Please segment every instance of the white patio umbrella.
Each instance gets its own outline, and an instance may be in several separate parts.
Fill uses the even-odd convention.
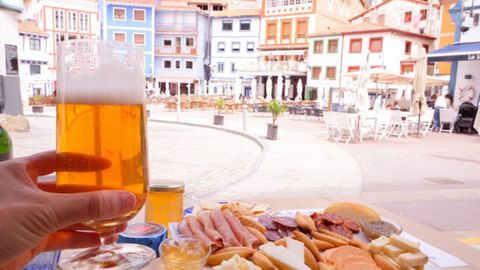
[[[199,94],[204,95],[207,93],[207,86],[208,88],[207,84],[207,80],[203,80],[201,89],[201,93]]]
[[[234,88],[234,94],[233,92],[234,98],[234,102],[239,102],[239,94],[241,93],[242,85],[242,78],[241,80],[240,76],[236,76]]]
[[[421,116],[425,111],[427,107],[425,95],[426,81],[427,64],[427,60],[425,48],[421,47],[419,50],[419,54],[417,62],[415,66],[415,74],[413,84],[413,88],[415,92],[414,99],[413,110],[413,114],[418,116],[418,124],[417,137],[420,132],[420,120]]]
[[[368,85],[370,78],[370,74],[369,57],[370,53],[369,52],[366,54],[366,58],[363,65],[361,66],[356,86],[357,90],[356,103],[356,108],[359,114],[361,119],[363,119],[367,113],[370,107],[369,99],[368,94]]]
[[[170,89],[170,83],[168,80],[165,82],[166,88],[165,93],[166,97],[170,97],[171,96]]]
[[[277,83],[275,99],[279,101],[283,100],[282,99],[283,82],[281,81],[283,80],[282,76],[278,76],[277,79]]]
[[[266,101],[270,101],[272,97],[272,93],[273,87],[271,77],[268,77],[266,84]]]
[[[299,79],[297,85],[297,95],[295,99],[295,101],[301,101],[302,99],[303,88],[302,81],[303,80]]]
[[[285,84],[285,95],[287,100],[290,99],[290,93],[291,83],[291,79],[287,79],[286,77]]]
[[[254,77],[253,76],[251,83],[251,92],[250,97],[254,100],[256,100],[257,94],[257,79]]]

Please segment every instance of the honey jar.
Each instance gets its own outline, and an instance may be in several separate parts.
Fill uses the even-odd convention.
[[[183,214],[183,206],[184,184],[183,182],[175,181],[162,181],[158,183],[150,185],[146,205],[145,218],[146,222],[160,224],[164,225],[167,228],[169,228],[169,223],[173,223],[181,221]],[[169,231],[169,235],[171,235],[170,230]]]

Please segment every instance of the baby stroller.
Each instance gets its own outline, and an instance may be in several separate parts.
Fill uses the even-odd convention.
[[[458,118],[455,124],[455,131],[458,133],[462,132],[467,131],[468,134],[471,134],[473,129],[473,124],[474,124],[477,111],[477,107],[470,102],[463,102],[459,108],[459,113]]]

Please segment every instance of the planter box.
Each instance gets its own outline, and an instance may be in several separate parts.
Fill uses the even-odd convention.
[[[224,116],[222,115],[214,115],[214,119],[213,124],[216,125],[224,125]]]
[[[276,125],[268,124],[267,135],[267,139],[272,140],[277,140],[278,136],[278,126]]]
[[[44,106],[34,105],[32,107],[32,112],[35,113],[43,113],[44,111]]]

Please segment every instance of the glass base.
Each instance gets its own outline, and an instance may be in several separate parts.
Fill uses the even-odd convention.
[[[135,244],[116,244],[102,249],[98,248],[90,249],[60,261],[59,267],[64,270],[76,269],[81,270],[99,269],[120,270],[125,270],[138,269],[146,265],[151,261],[156,258],[156,254],[154,250],[146,246]]]

